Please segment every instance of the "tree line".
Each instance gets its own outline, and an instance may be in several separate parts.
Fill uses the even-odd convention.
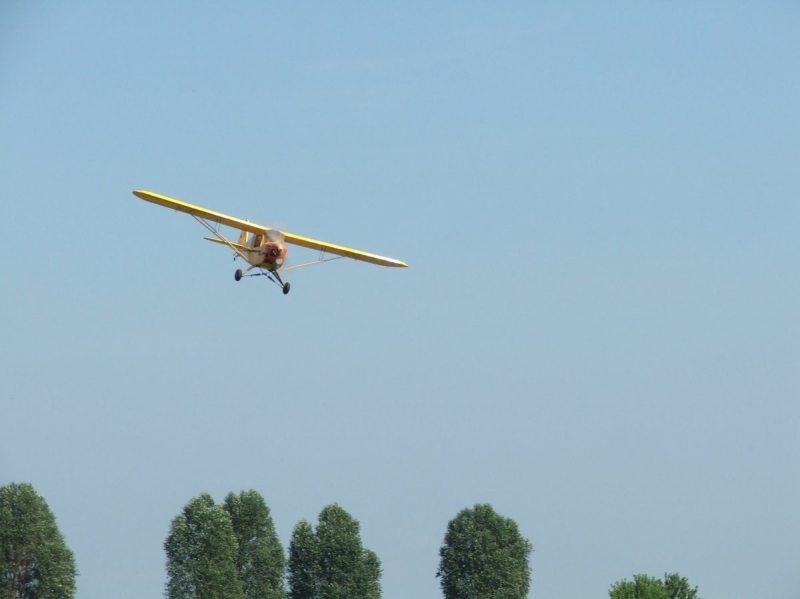
[[[376,553],[362,546],[359,522],[338,504],[327,505],[319,514],[316,525],[302,519],[293,530],[287,556],[277,536],[269,508],[259,493],[253,490],[228,494],[219,505],[206,492],[190,500],[172,521],[165,543],[167,581],[164,594],[167,599],[380,599],[382,566]],[[524,599],[530,588],[530,565],[531,543],[522,536],[515,521],[500,515],[487,503],[461,510],[448,524],[439,553],[439,566],[436,573],[445,599]],[[66,544],[44,499],[27,483],[0,486],[0,596],[9,599],[74,599],[77,571],[73,554]],[[662,580],[641,574],[614,584],[608,592],[610,599],[700,599],[685,577],[667,573]]]
[[[166,595],[168,599],[323,599],[350,598],[379,599],[381,594],[380,582],[381,566],[376,553],[362,546],[359,522],[337,504],[326,506],[319,515],[316,528],[303,519],[298,523],[292,535],[287,559],[276,533],[270,511],[260,494],[251,490],[237,494],[229,493],[223,503],[217,505],[208,493],[193,498],[173,520],[165,543],[167,576]]]

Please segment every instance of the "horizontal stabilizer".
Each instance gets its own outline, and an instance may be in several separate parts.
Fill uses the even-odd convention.
[[[223,241],[219,239],[211,237],[204,237],[205,241],[206,240],[224,245],[231,246],[240,250],[245,251],[251,251],[249,252],[256,251],[254,248],[246,246],[241,244],[228,241]]]

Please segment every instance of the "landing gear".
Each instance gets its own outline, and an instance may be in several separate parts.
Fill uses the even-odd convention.
[[[237,269],[234,274],[235,281],[239,281],[244,277],[265,276],[273,282],[280,286],[284,295],[288,294],[291,286],[288,282],[284,283],[276,270],[269,271],[254,265],[243,271],[241,269]],[[261,272],[254,274],[248,274],[253,268],[258,268]]]
[[[241,269],[237,269],[234,274],[235,281],[239,281],[245,276],[256,276],[254,275],[248,275],[248,274],[254,267],[255,266],[250,266],[250,267],[243,271]]]
[[[276,270],[272,272],[272,273],[280,286],[282,287],[283,293],[285,295],[289,293],[290,289],[290,285],[288,282],[284,283],[281,278],[277,271],[278,270]]]

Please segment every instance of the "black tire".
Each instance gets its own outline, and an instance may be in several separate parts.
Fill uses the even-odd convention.
[[[237,269],[234,275],[235,281],[240,281],[243,275],[242,271],[241,269]]]
[[[288,282],[284,284],[283,289],[283,294],[285,295],[289,293],[290,289],[290,282],[289,284]]]

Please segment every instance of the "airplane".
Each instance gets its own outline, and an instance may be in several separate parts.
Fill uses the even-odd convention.
[[[215,236],[203,238],[230,247],[235,253],[251,266],[243,270],[237,269],[234,274],[235,281],[240,281],[243,277],[266,276],[281,287],[284,295],[289,293],[290,283],[284,282],[278,272],[281,269],[285,271],[343,258],[348,258],[388,267],[407,267],[406,262],[288,233],[229,216],[181,201],[148,191],[137,190],[132,193],[139,198],[149,202],[189,214]],[[286,243],[320,251],[319,260],[291,266],[284,266],[287,254]],[[219,225],[224,225],[239,230],[238,242],[234,242],[223,236],[219,231]],[[247,274],[257,268],[259,273]],[[325,253],[335,256],[326,258]]]

